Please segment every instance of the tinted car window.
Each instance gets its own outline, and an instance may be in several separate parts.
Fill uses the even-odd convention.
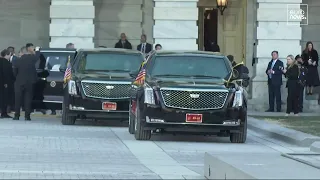
[[[138,70],[143,60],[144,60],[142,55],[138,54],[129,54],[109,53],[88,53],[86,54],[80,58],[80,60],[78,64],[78,71],[118,71],[116,70],[123,71],[131,71]]]
[[[44,70],[45,69],[52,71],[59,71],[59,68],[66,68],[67,63],[69,55],[71,59],[71,61],[74,57],[74,53],[70,53],[66,52],[65,53],[59,52],[41,52],[40,57],[40,63],[43,64],[39,66],[44,66]]]
[[[209,57],[193,56],[159,56],[154,59],[154,63],[150,74],[153,76],[169,75],[194,76],[211,76],[219,78],[225,78],[229,75],[231,70],[224,58]]]

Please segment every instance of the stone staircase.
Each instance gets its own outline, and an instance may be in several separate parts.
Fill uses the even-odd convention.
[[[320,112],[320,106],[318,101],[319,97],[319,94],[315,94],[313,95],[305,96],[304,105],[304,112],[314,113],[315,112]],[[248,108],[249,111],[258,111],[262,112],[266,111],[269,107],[268,101],[260,102],[259,103],[255,102],[254,102],[249,99]],[[286,97],[282,97],[282,112],[285,112],[286,108]]]

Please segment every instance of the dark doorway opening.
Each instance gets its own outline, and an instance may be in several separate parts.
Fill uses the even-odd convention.
[[[218,41],[218,11],[217,9],[209,8],[204,8],[203,14],[203,46],[205,51],[212,51],[216,52],[217,51],[217,47],[216,45]]]

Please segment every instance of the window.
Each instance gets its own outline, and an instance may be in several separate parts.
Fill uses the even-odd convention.
[[[189,55],[190,56],[159,56],[155,58],[154,64],[151,70],[151,75],[154,76],[168,75],[187,76],[208,76],[213,77],[220,78],[224,79],[230,75],[231,69],[226,62],[225,58],[209,57],[205,57]]]
[[[65,69],[68,61],[69,55],[72,61],[74,57],[74,53],[70,52],[41,52],[40,57],[40,69],[44,69],[42,68],[52,71],[59,71],[59,68],[61,68]]]
[[[81,58],[80,58],[77,69],[80,71],[128,71],[128,72],[137,70],[140,66],[144,59],[142,55],[140,54],[131,54],[109,53],[87,53]]]

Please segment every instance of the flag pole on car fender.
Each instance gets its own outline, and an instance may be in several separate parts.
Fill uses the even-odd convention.
[[[71,63],[70,65],[71,58],[69,54],[68,59],[67,66],[64,76],[64,83],[66,84],[71,78]]]

